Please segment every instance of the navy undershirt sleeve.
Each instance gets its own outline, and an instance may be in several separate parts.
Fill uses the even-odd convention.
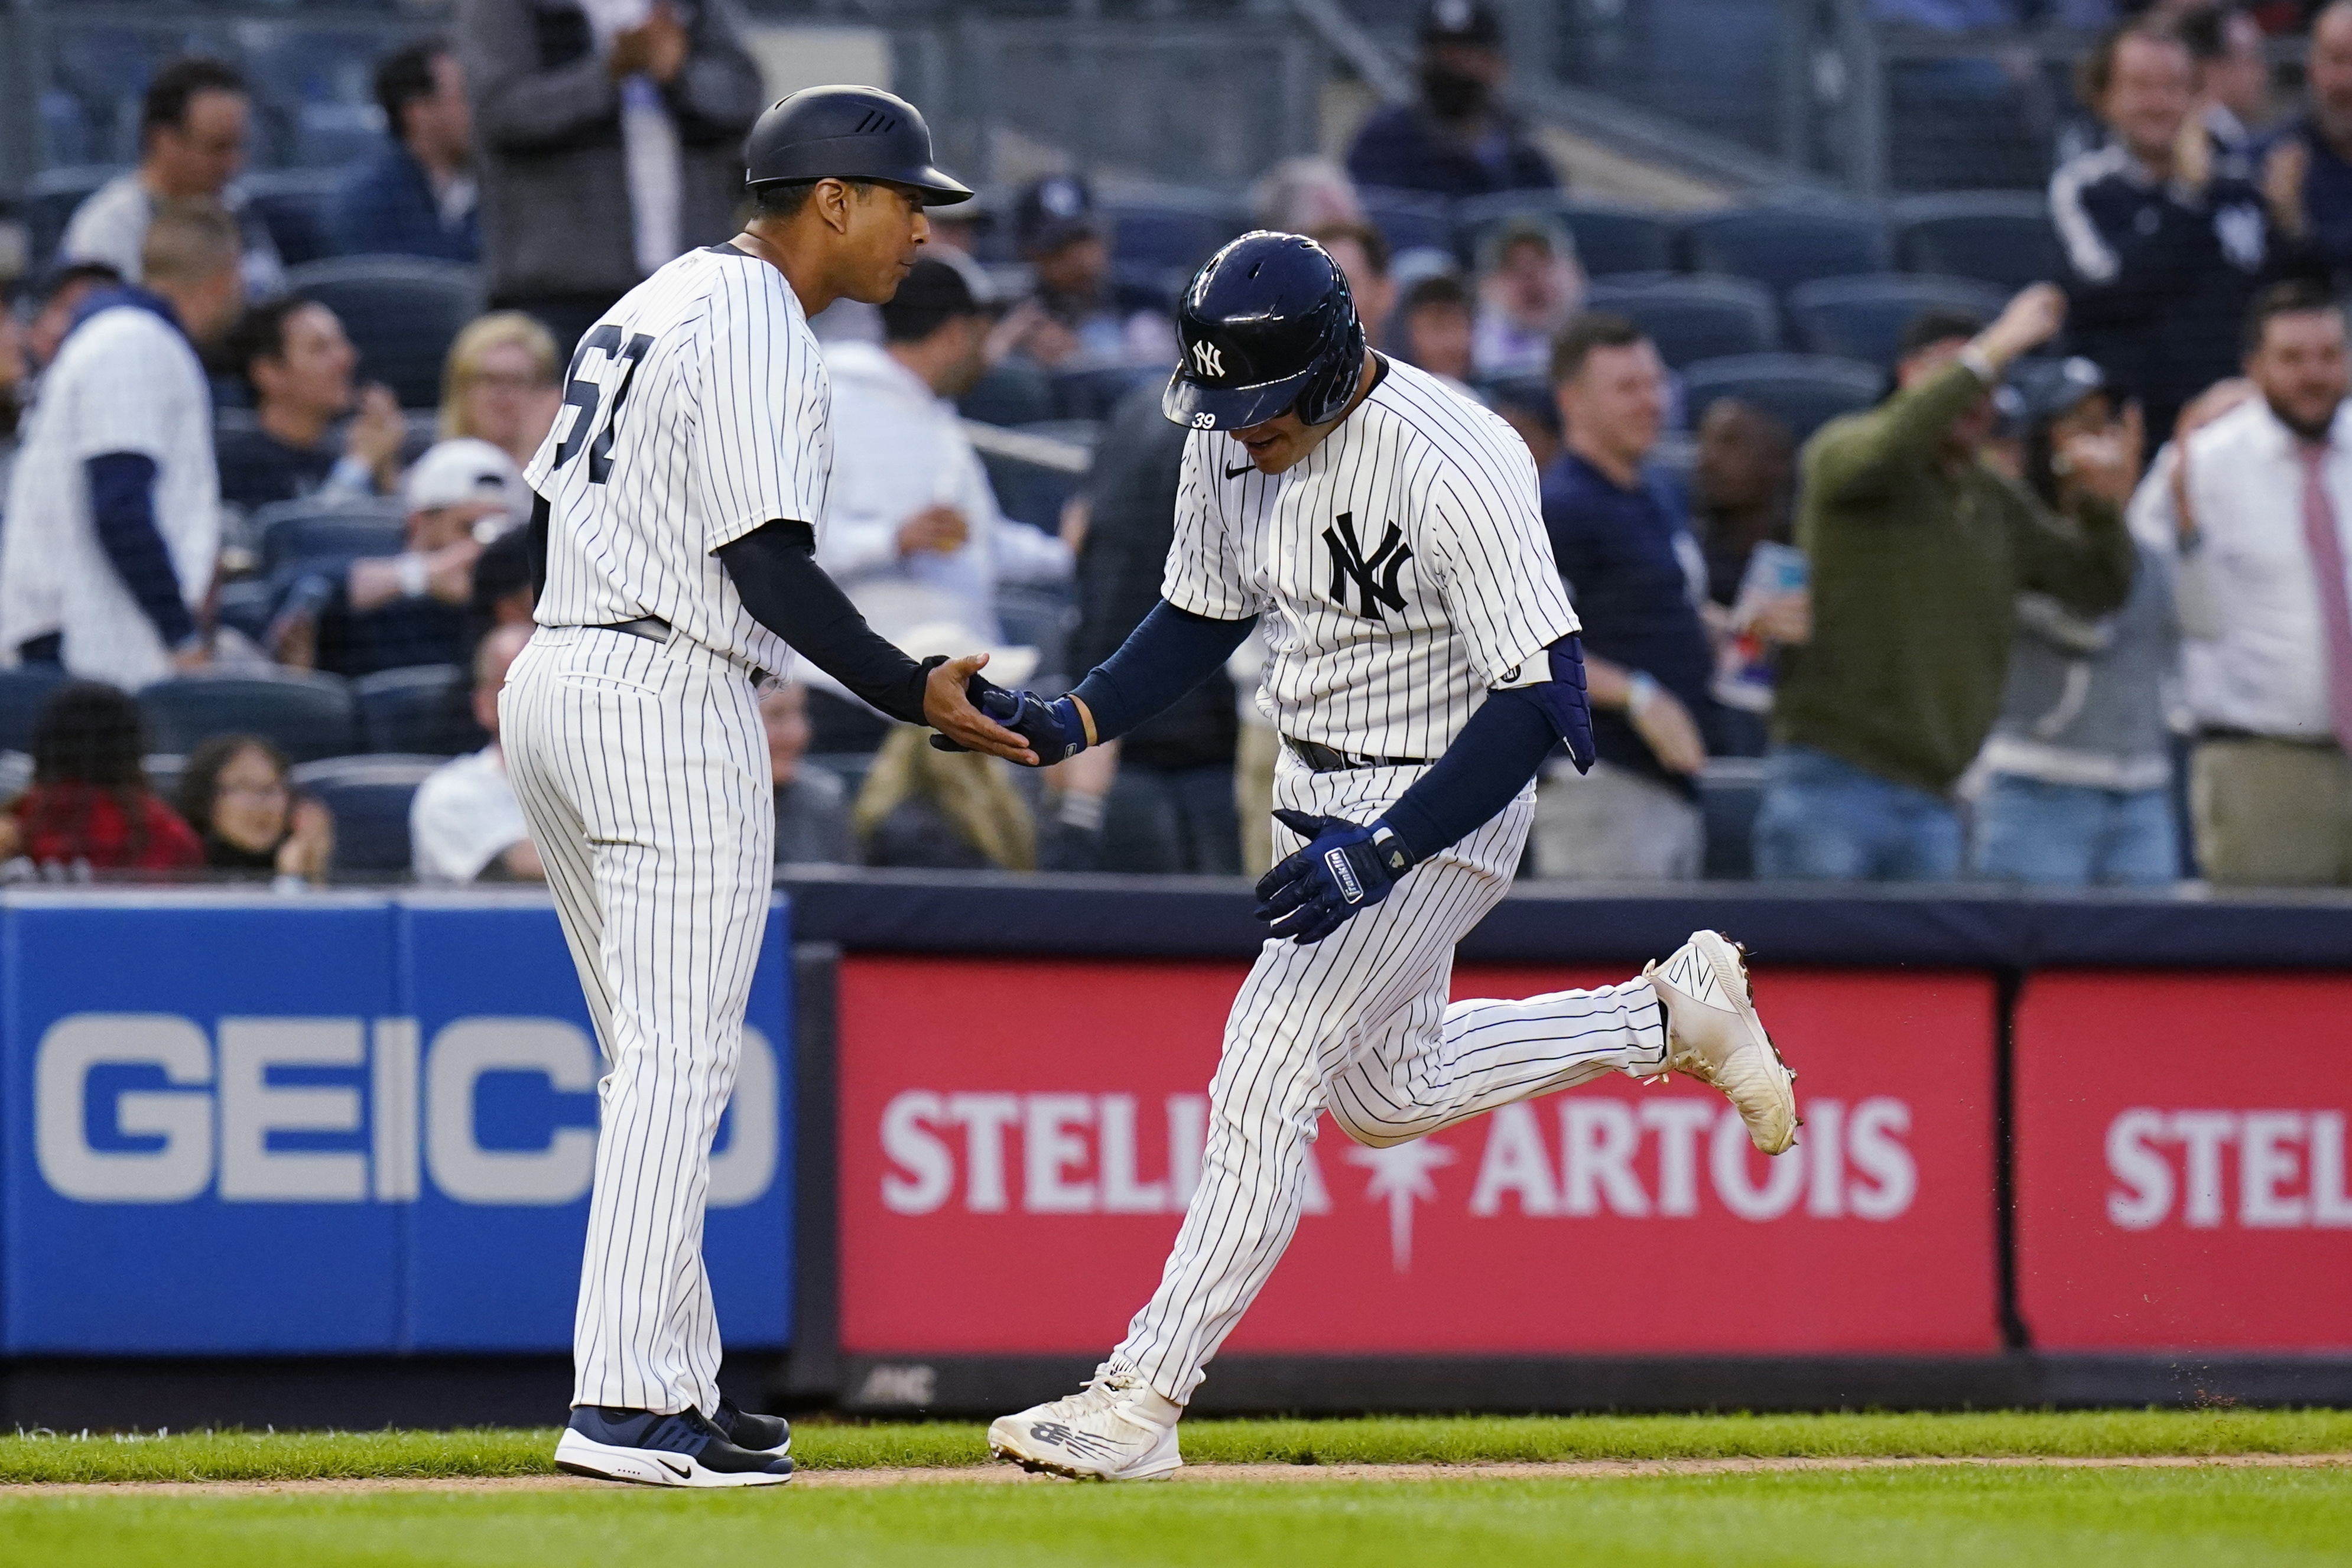
[[[1418,863],[1457,841],[1498,814],[1517,795],[1560,740],[1560,732],[1535,687],[1492,691],[1437,761],[1382,815]]]
[[[772,520],[715,552],[752,617],[872,706],[902,722],[927,726],[923,700],[929,671],[944,659],[919,663],[874,631],[850,600],[815,561],[814,529],[803,521]]]
[[[1080,683],[1074,692],[1093,716],[1097,742],[1117,738],[1169,708],[1224,664],[1253,628],[1256,617],[1222,621],[1182,610],[1161,599],[1118,648]]]
[[[119,451],[85,460],[94,528],[100,548],[167,649],[177,649],[197,631],[153,514],[153,488],[158,465],[146,455]]]

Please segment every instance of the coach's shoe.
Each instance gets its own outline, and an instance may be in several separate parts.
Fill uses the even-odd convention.
[[[995,1421],[988,1430],[991,1451],[1032,1471],[1045,1471],[1078,1479],[1161,1480],[1181,1467],[1175,1425],[1182,1411],[1131,1374],[1098,1375],[1078,1393]]]
[[[1682,1071],[1723,1091],[1739,1113],[1755,1146],[1768,1155],[1780,1155],[1794,1145],[1798,1119],[1792,1087],[1794,1077],[1757,1017],[1743,950],[1716,932],[1701,930],[1661,965],[1654,962],[1644,969],[1665,1013],[1669,1040],[1666,1070]]]
[[[790,1458],[750,1450],[730,1441],[695,1409],[669,1415],[614,1407],[576,1406],[554,1453],[557,1469],[572,1474],[657,1486],[707,1488],[773,1485],[787,1481],[794,1469]]]
[[[758,1453],[779,1457],[790,1455],[791,1433],[788,1422],[782,1417],[744,1412],[723,1394],[709,1421],[729,1440],[740,1448]]]

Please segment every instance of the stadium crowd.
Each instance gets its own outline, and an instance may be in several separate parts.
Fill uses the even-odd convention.
[[[2352,883],[2352,622],[2343,528],[2352,497],[2344,287],[2352,281],[2352,0],[2317,12],[2300,111],[2279,114],[2258,11],[2214,1],[2151,6],[2110,29],[2078,74],[2096,136],[2056,168],[2025,275],[1842,279],[1851,264],[1740,265],[1741,214],[1641,222],[1569,201],[1541,145],[1500,103],[1507,41],[1486,0],[1433,0],[1422,20],[1419,97],[1367,120],[1345,161],[1289,160],[1249,193],[1254,224],[1312,234],[1342,265],[1373,342],[1480,397],[1526,439],[1559,564],[1583,622],[1600,764],[1544,775],[1528,870],[1573,879],[1794,878],[2144,885]],[[293,265],[238,183],[251,97],[229,62],[182,58],[147,85],[139,164],[89,194],[0,324],[0,722],[14,735],[0,852],[18,874],[530,880],[540,871],[498,756],[496,691],[530,625],[525,468],[563,407],[573,344],[615,298],[669,256],[730,234],[761,78],[723,8],[476,0],[453,38],[420,40],[380,62],[383,148],[347,172],[318,225],[326,257]],[[1159,416],[1181,271],[1129,253],[1113,205],[1076,173],[939,214],[926,255],[892,303],[820,317],[834,397],[835,489],[819,558],[878,629],[915,654],[992,649],[997,679],[1071,680],[1112,651],[1157,600],[1185,434]],[[1159,720],[1040,776],[930,747],[814,675],[764,693],[781,862],[1229,873],[1264,869],[1276,736],[1253,700],[1263,641]],[[421,278],[476,291],[440,335],[368,291]],[[405,332],[438,360],[438,407],[390,382]]]

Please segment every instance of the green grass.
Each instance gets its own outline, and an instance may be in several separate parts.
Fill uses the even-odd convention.
[[[2344,1563],[2352,1549],[2352,1470],[2016,1470],[1950,1467],[1865,1472],[1748,1473],[1624,1479],[1126,1487],[937,1485],[690,1495],[616,1489],[569,1492],[0,1496],[0,1560],[16,1568],[263,1568],[285,1563],[307,1568],[480,1568],[596,1562],[821,1563],[829,1568],[1088,1568],[1095,1564],[1165,1564],[1171,1568],[1355,1568],[1605,1564],[1609,1568],[1664,1568],[2063,1563],[2064,1568],[2209,1568]]]
[[[1361,1421],[1196,1421],[1184,1424],[1182,1448],[1189,1462],[1374,1463],[1815,1456],[1827,1457],[2097,1456],[2352,1452],[2352,1412],[2226,1410],[1789,1416],[1369,1419]],[[132,1437],[60,1436],[0,1437],[0,1482],[250,1479],[381,1476],[431,1478],[548,1474],[552,1430],[489,1429],[440,1433],[223,1433]],[[954,1423],[849,1425],[810,1423],[795,1431],[795,1455],[804,1469],[979,1465],[987,1458],[981,1426]]]

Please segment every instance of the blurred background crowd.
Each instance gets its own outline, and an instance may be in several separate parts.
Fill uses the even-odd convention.
[[[1600,765],[1544,777],[1527,873],[1597,882],[1739,878],[2148,886],[2352,883],[2352,447],[2339,433],[2352,253],[2352,1],[1653,0],[1539,6],[1496,0],[1227,0],[1053,7],[833,5],[744,14],[720,0],[477,0],[213,20],[210,5],[84,20],[67,0],[10,13],[1,247],[0,856],[17,877],[483,882],[540,874],[498,754],[496,690],[531,627],[523,469],[558,416],[582,332],[653,267],[735,230],[744,131],[780,90],[835,76],[894,77],[985,193],[935,217],[927,256],[893,303],[824,313],[836,457],[820,558],[879,629],[916,654],[992,649],[994,676],[1056,690],[1112,651],[1157,599],[1184,434],[1160,418],[1176,290],[1213,246],[1253,225],[1312,234],[1340,261],[1375,346],[1459,384],[1521,433],[1591,657]],[[782,862],[1222,875],[1263,869],[1276,738],[1253,702],[1263,643],[1158,721],[1041,776],[929,747],[811,673],[764,693]]]

